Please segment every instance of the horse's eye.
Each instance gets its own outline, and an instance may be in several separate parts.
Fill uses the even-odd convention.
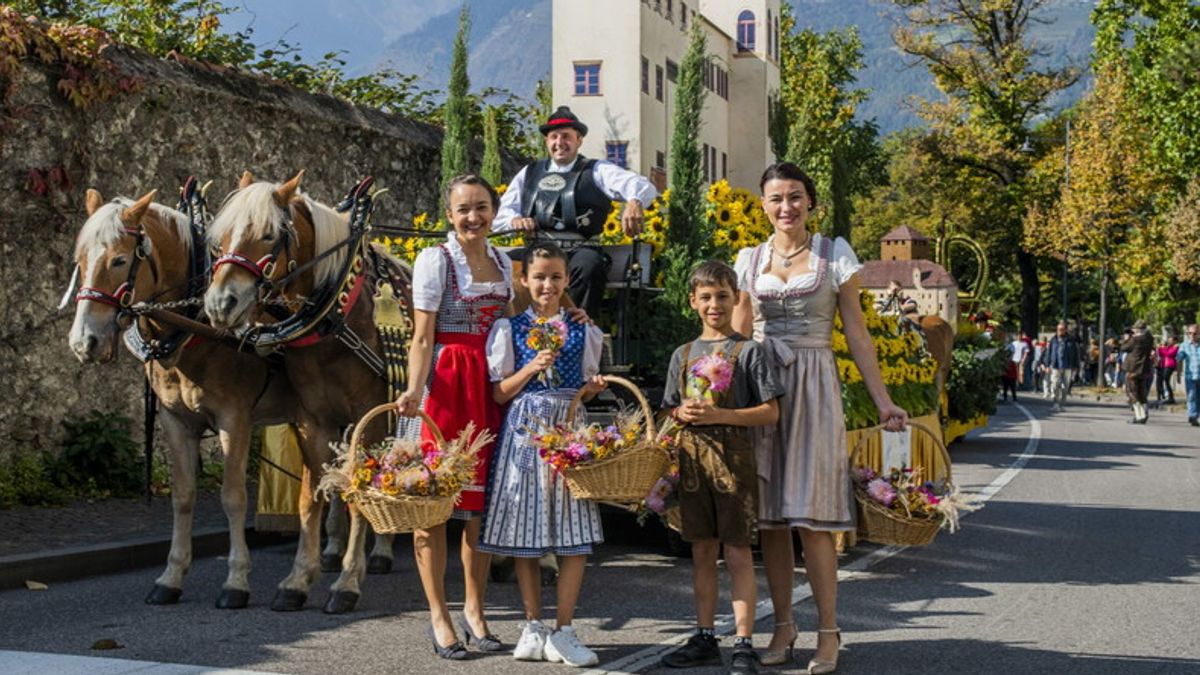
[[[127,262],[127,258],[124,256],[118,256],[111,259],[109,264],[111,268],[116,268],[124,266]]]
[[[269,242],[275,240],[275,234],[272,230],[272,232],[268,232],[263,235],[262,239]]]

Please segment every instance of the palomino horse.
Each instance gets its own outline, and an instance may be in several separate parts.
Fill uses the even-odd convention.
[[[228,575],[215,605],[219,608],[244,608],[249,600],[250,558],[245,536],[247,504],[246,475],[252,425],[290,421],[293,395],[285,373],[272,374],[265,360],[219,341],[194,339],[161,358],[147,358],[144,368],[161,403],[161,421],[171,456],[173,532],[168,564],[145,601],[150,604],[174,604],[182,594],[182,583],[192,561],[192,519],[196,493],[196,470],[201,436],[210,428],[218,431],[225,458],[221,495],[231,537]],[[130,327],[128,307],[137,300],[176,301],[188,296],[189,276],[205,270],[190,270],[191,249],[206,242],[193,242],[187,215],[152,202],[153,191],[135,202],[121,198],[105,204],[99,192],[88,189],[86,203],[89,216],[78,237],[75,254],[81,281],[69,343],[79,361],[106,363],[115,358],[119,337]],[[171,343],[176,329],[142,315],[133,327],[146,342]]]
[[[251,331],[263,312],[281,306],[264,304],[263,290],[284,279],[278,302],[293,307],[341,282],[348,255],[357,266],[368,262],[358,258],[368,252],[345,244],[351,237],[348,217],[303,195],[298,189],[303,172],[281,185],[255,181],[248,172],[217,215],[209,232],[210,243],[221,252],[205,300],[206,312],[215,326]],[[295,342],[283,346],[284,366],[298,394],[297,428],[306,468],[300,507],[301,544],[290,576],[281,583],[278,599],[300,608],[321,569],[318,557],[320,502],[314,492],[324,465],[333,459],[330,444],[340,438],[340,430],[357,421],[370,408],[388,400],[387,384],[347,342],[353,342],[379,355],[382,345],[373,320],[374,300],[371,292],[362,292],[366,273],[361,267],[339,313],[337,331],[320,338],[318,333],[306,333],[304,347]],[[325,608],[327,612],[349,611],[356,604],[364,568],[361,552],[365,534],[364,521],[353,512],[342,573]],[[391,537],[382,538],[390,548]]]

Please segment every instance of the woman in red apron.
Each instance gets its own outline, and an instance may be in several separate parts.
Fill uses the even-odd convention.
[[[454,439],[469,422],[496,435],[500,424],[500,407],[493,401],[486,360],[486,340],[495,320],[504,315],[512,294],[510,260],[487,242],[499,200],[495,190],[483,179],[469,174],[453,179],[446,190],[447,218],[452,226],[445,243],[421,251],[413,268],[414,339],[409,354],[408,388],[396,401],[402,415],[413,416],[421,405],[448,439]],[[490,555],[477,550],[492,444],[481,450],[475,481],[464,490],[452,517],[466,521],[461,548],[466,589],[462,614],[457,622],[470,644],[473,639],[481,651],[499,651],[505,646],[488,631],[483,609]],[[436,655],[457,661],[468,654],[459,639],[446,603],[444,582],[447,554],[447,537],[444,525],[414,532],[414,549],[420,577],[431,611],[430,635]],[[422,440],[433,441],[428,431],[421,429]]]

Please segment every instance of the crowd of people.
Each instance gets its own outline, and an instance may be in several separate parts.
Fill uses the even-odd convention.
[[[472,643],[478,651],[511,651],[514,658],[591,666],[599,660],[572,626],[588,556],[604,538],[595,503],[574,499],[559,475],[538,459],[531,427],[565,420],[571,399],[598,394],[608,386],[599,371],[601,334],[588,320],[596,286],[575,281],[605,263],[587,243],[587,232],[569,212],[584,203],[600,209],[605,199],[625,199],[625,230],[635,235],[641,226],[641,201],[655,191],[637,174],[577,156],[586,126],[562,107],[541,127],[551,158],[523,169],[521,189],[502,203],[486,180],[470,174],[451,180],[445,199],[451,228],[444,243],[421,252],[414,265],[415,336],[410,354],[408,386],[396,405],[410,419],[421,409],[451,438],[471,423],[496,434],[498,441],[484,450],[474,482],[466,488],[452,517],[466,521],[461,548],[465,583],[462,615],[451,617],[444,580],[447,563],[446,525],[414,532],[414,549],[431,619],[428,634],[437,657],[465,659]],[[792,532],[799,532],[816,607],[816,648],[807,666],[810,674],[835,671],[841,642],[836,613],[837,561],[834,534],[854,529],[840,383],[831,344],[834,319],[840,313],[851,352],[883,420],[892,431],[905,427],[908,413],[894,405],[883,382],[859,301],[858,260],[846,241],[810,233],[806,221],[817,200],[812,180],[792,164],[769,166],[761,180],[762,205],[775,233],[764,243],[741,251],[734,266],[716,261],[703,262],[690,274],[689,300],[699,316],[698,337],[674,351],[662,406],[679,425],[681,536],[691,544],[696,629],[685,645],[662,659],[664,666],[684,669],[721,663],[714,625],[718,591],[717,559],[722,550],[732,578],[731,594],[736,630],[730,673],[756,673],[761,665],[790,663],[799,631],[792,615],[795,565]],[[490,555],[514,557],[526,622],[514,647],[489,631],[484,603]],[[556,244],[536,240],[522,252],[520,271],[487,241],[499,211],[507,215],[506,228],[569,231],[584,235],[568,253]],[[757,588],[750,546],[760,543],[775,617],[771,641],[761,653],[752,644]],[[700,360],[717,357],[732,369],[730,386],[714,397],[700,396],[689,374]],[[553,628],[542,616],[539,556],[558,556],[557,603]],[[539,349],[529,333],[547,321],[565,323],[567,334],[559,350]],[[529,308],[513,314],[514,285],[529,291]],[[431,435],[415,422],[399,433]],[[566,289],[578,308],[567,311],[561,303]],[[563,196],[577,188],[594,194]]]
[[[1015,339],[1007,341],[1002,332],[990,325],[990,317],[981,314],[977,323],[980,329],[996,336],[1003,345],[1007,356],[1002,377],[1001,402],[1016,401],[1018,390],[1040,393],[1042,398],[1052,400],[1053,411],[1061,410],[1073,385],[1091,386],[1100,383],[1108,387],[1122,389],[1126,394],[1132,413],[1129,424],[1146,424],[1149,418],[1150,396],[1155,395],[1154,407],[1176,406],[1176,390],[1181,387],[1185,393],[1188,423],[1200,427],[1200,341],[1196,324],[1187,325],[1182,338],[1169,326],[1163,326],[1163,340],[1156,344],[1147,322],[1139,320],[1125,330],[1120,338],[1110,337],[1105,341],[1103,355],[1098,339],[1090,339],[1086,347],[1066,320],[1058,322],[1053,336],[1035,339],[1022,330]]]

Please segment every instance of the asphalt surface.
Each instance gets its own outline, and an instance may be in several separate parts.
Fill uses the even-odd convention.
[[[1065,412],[1051,414],[1044,402],[1025,396],[1021,409],[1005,405],[988,428],[951,447],[957,481],[966,490],[995,492],[983,510],[966,518],[962,532],[942,535],[928,548],[896,551],[868,545],[855,549],[842,563],[847,577],[840,587],[840,621],[846,641],[838,673],[1200,673],[1200,635],[1195,622],[1200,600],[1200,430],[1187,426],[1182,414],[1153,414],[1148,426],[1125,425],[1125,410],[1118,404],[1074,401]],[[284,673],[545,673],[564,666],[519,663],[506,656],[481,656],[457,664],[434,658],[425,635],[426,617],[408,540],[397,544],[397,569],[386,577],[368,577],[358,609],[347,616],[326,616],[318,610],[334,575],[325,575],[302,613],[280,614],[267,609],[276,582],[286,574],[292,549],[278,546],[255,550],[251,607],[240,611],[219,611],[212,607],[225,573],[223,559],[197,560],[178,606],[149,607],[141,603],[159,568],[50,585],[47,591],[0,591],[0,651],[0,672],[204,672],[98,660],[52,661],[33,652]],[[619,519],[607,523],[608,539],[589,566],[576,624],[583,640],[601,655],[601,668],[629,671],[653,662],[664,643],[687,636],[691,622],[690,560],[669,556],[658,537]],[[511,644],[518,636],[521,616],[516,584],[492,584],[488,594],[491,629]],[[797,647],[798,663],[775,672],[801,672],[815,643],[815,613],[799,569],[795,617],[803,632]],[[461,599],[462,578],[452,557],[447,584],[452,601]],[[773,616],[760,620],[755,643],[765,647]],[[91,650],[102,638],[117,642],[119,650]],[[720,667],[691,672],[720,673]]]

